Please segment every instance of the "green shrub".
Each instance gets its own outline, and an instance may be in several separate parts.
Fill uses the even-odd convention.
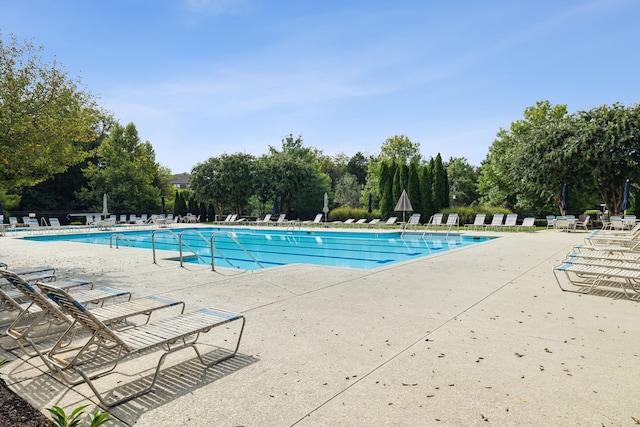
[[[380,211],[374,210],[370,215],[366,209],[345,207],[340,207],[330,211],[328,216],[328,220],[333,221],[344,221],[348,219],[352,218],[356,220],[365,218],[369,221],[374,218],[380,218]]]

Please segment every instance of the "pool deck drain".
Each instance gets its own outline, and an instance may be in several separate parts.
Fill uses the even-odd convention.
[[[501,239],[373,270],[294,265],[251,272],[220,268],[215,272],[202,265],[177,266],[175,262],[152,263],[150,251],[131,248],[112,249],[98,245],[30,242],[10,237],[0,237],[0,260],[12,266],[50,264],[60,272],[95,280],[97,285],[107,285],[132,291],[135,296],[155,295],[184,300],[190,309],[212,306],[244,313],[248,321],[238,357],[203,371],[188,351],[169,356],[155,392],[111,409],[116,421],[112,426],[329,426],[510,425],[633,425],[633,417],[640,418],[636,384],[640,366],[637,338],[640,334],[639,306],[636,302],[561,292],[550,271],[586,234],[549,231],[505,233]],[[55,405],[70,409],[89,403],[93,412],[96,400],[84,384],[70,389],[45,371],[38,359],[19,360],[10,351],[1,354],[10,361],[0,372],[13,389],[41,409]],[[147,356],[123,363],[116,374],[100,379],[101,386],[115,389],[147,379],[155,358]]]

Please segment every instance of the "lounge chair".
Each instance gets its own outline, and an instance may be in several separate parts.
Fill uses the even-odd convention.
[[[640,295],[640,270],[637,262],[633,261],[598,259],[582,259],[578,256],[565,259],[561,265],[554,267],[553,272],[559,287],[564,291],[583,293],[590,293],[599,289],[608,292],[620,292],[630,299],[637,300]]]
[[[266,214],[263,219],[258,219],[255,221],[257,225],[258,224],[263,224],[268,223],[272,220],[271,219],[272,214]]]
[[[525,219],[524,217],[522,224],[516,226],[516,231],[524,230],[535,231],[535,218],[533,217],[526,217]]]
[[[55,268],[50,266],[30,266],[32,267],[12,268],[11,271],[21,276],[34,274],[45,273],[55,275]],[[0,262],[0,268],[7,270],[8,266],[6,263]]]
[[[407,222],[403,227],[403,232],[407,230],[411,227],[414,227],[414,229],[418,229],[417,228],[420,224],[420,220],[421,214],[417,213],[413,214],[412,214],[410,218]]]
[[[576,229],[581,228],[585,230],[586,231],[588,231],[588,227],[590,222],[590,215],[586,215],[582,221],[579,220],[575,223],[574,228]]]
[[[502,224],[498,227],[500,228],[508,230],[515,230],[517,226],[517,224],[518,214],[508,214],[505,219],[504,224]]]
[[[498,213],[494,214],[492,218],[492,222],[486,227],[491,229],[496,230],[502,226],[504,217],[504,214],[503,214]]]
[[[14,229],[18,227],[19,223],[17,217],[9,217],[9,220],[10,228]]]
[[[316,217],[312,220],[302,221],[301,224],[304,225],[312,225],[321,224],[324,216],[323,212],[316,215]]]
[[[154,386],[165,357],[170,353],[189,347],[193,348],[202,364],[208,367],[233,357],[237,354],[246,321],[243,315],[212,308],[205,308],[173,317],[152,321],[144,325],[134,327],[121,331],[112,330],[80,302],[63,290],[49,284],[40,284],[41,289],[60,306],[63,312],[72,317],[75,323],[91,335],[86,344],[78,351],[68,352],[61,346],[66,340],[68,333],[64,334],[46,355],[50,363],[61,375],[63,379],[72,385],[86,382],[103,405],[108,408],[122,403],[149,392]],[[154,374],[150,384],[147,388],[129,394],[113,401],[107,401],[92,380],[103,376],[115,370],[119,362],[126,358],[152,350],[160,350],[161,354],[158,360]],[[196,345],[201,335],[215,328],[239,320],[241,324],[235,347],[226,354],[208,362],[203,359]],[[78,374],[82,379],[72,380],[67,372]],[[103,357],[95,357],[96,353]]]
[[[363,226],[361,225],[366,225],[367,219],[365,218],[364,218],[357,220],[354,224],[354,225]]]
[[[430,226],[431,227],[436,228],[442,226],[443,214],[441,213],[437,213],[433,215],[432,215],[426,225],[426,230],[428,230]]]
[[[93,282],[74,279],[63,280],[57,281],[57,286],[68,290],[73,289],[75,297],[81,301],[96,303],[102,305],[107,300],[119,297],[131,298],[131,293],[127,291],[106,287],[97,289],[93,289]],[[3,311],[17,311],[16,318],[25,312],[25,316],[37,315],[40,310],[36,307],[32,306],[32,301],[24,298],[23,293],[16,289],[8,289],[0,287],[0,296]],[[16,288],[21,285],[34,286],[23,277],[7,270],[0,270],[0,277],[9,282],[12,286]],[[14,318],[9,321],[16,320]]]
[[[388,226],[393,226],[396,224],[397,218],[398,217],[393,216],[391,217],[389,217],[385,223],[381,225]]]
[[[379,218],[374,218],[367,224],[366,224],[368,228],[375,226],[377,227],[380,223],[381,219]]]
[[[47,350],[39,346],[37,342],[41,338],[50,339],[55,336],[55,331],[59,331],[59,335],[66,329],[73,325],[73,319],[69,317],[49,298],[37,287],[26,282],[17,280],[15,287],[31,301],[32,306],[40,309],[36,316],[32,316],[30,309],[23,311],[7,329],[7,335],[11,336],[26,355],[32,357],[38,355],[51,368],[44,354]],[[153,312],[170,307],[181,307],[181,313],[184,312],[185,303],[155,296],[150,296],[124,302],[107,305],[91,309],[92,313],[104,323],[115,329],[119,327],[131,327],[130,319],[141,315],[148,323]],[[39,331],[37,326],[46,326],[46,331]],[[35,352],[30,352],[27,347],[31,348]],[[72,344],[70,339],[67,344]]]
[[[484,229],[485,224],[486,214],[476,214],[476,215],[472,224],[465,224],[465,228],[475,230],[480,230]]]
[[[452,231],[451,230],[454,226],[458,228],[459,230],[459,217],[457,213],[452,213],[448,215],[447,220],[444,226],[448,228],[448,231]]]
[[[547,215],[546,217],[547,225],[547,229],[552,228],[556,228],[556,217],[553,215]]]
[[[274,225],[277,226],[288,222],[286,219],[286,214],[280,214],[278,218],[275,222]]]

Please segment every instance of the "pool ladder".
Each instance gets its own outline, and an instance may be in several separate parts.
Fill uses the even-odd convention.
[[[214,242],[216,237],[220,235],[225,235],[237,244],[239,248],[245,252],[260,268],[264,268],[260,263],[236,238],[234,234],[235,233],[223,231],[213,233],[209,240],[197,230],[186,230],[178,234],[168,229],[163,229],[159,230],[155,230],[152,234],[153,263],[157,265],[155,246],[155,239],[156,233],[168,233],[177,239],[178,241],[180,256],[180,266],[183,267],[184,255],[183,248],[185,248],[202,261],[206,261],[200,253],[192,248],[188,243],[184,242],[183,237],[185,235],[192,234],[197,236],[209,246],[211,257],[211,267],[212,271],[215,271],[215,256],[216,251]],[[217,252],[231,267],[235,267],[231,261],[219,249]]]
[[[110,248],[113,248],[113,244],[115,239],[115,247],[119,249],[119,241],[123,241],[123,243],[127,244],[124,246],[133,247],[134,247],[134,245],[131,241],[126,235],[118,233],[115,233],[110,235]]]

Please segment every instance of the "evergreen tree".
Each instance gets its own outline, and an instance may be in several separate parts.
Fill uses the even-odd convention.
[[[407,193],[412,205],[414,213],[422,213],[422,201],[420,185],[417,162],[412,162],[409,166],[407,189]]]
[[[401,194],[403,189],[402,184],[402,165],[394,162],[394,169],[395,167],[393,178],[392,201],[394,208]]]
[[[433,176],[433,191],[434,209],[438,212],[449,206],[449,191],[447,175],[442,160],[440,153],[439,152],[434,161]]]
[[[432,157],[429,163],[421,168],[420,177],[420,183],[422,207],[421,213],[425,221],[428,221],[429,219],[436,211],[433,200],[433,185],[432,168],[434,161]]]
[[[400,167],[400,193],[402,193],[402,190],[407,190],[408,186],[409,166],[405,163],[401,163],[399,167]]]
[[[382,218],[386,219],[393,215],[393,177],[395,174],[394,162],[383,161],[381,165],[380,186],[380,192],[381,196],[379,209],[380,208]]]

